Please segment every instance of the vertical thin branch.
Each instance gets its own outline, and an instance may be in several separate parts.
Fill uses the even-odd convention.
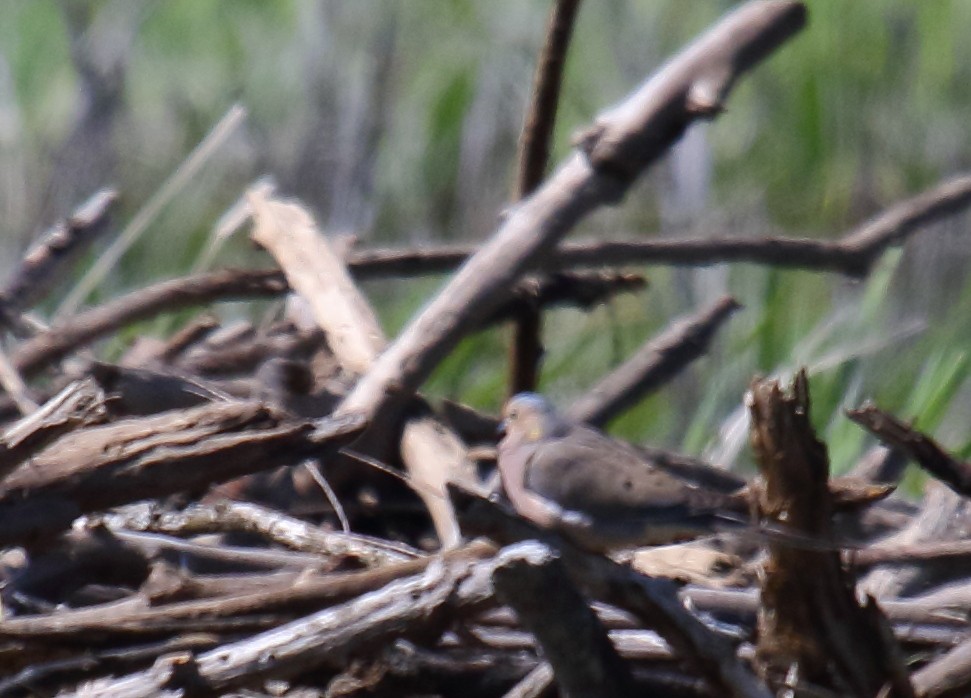
[[[541,52],[534,77],[532,97],[519,143],[518,161],[519,165],[513,198],[519,200],[529,195],[543,179],[548,163],[567,50],[581,0],[555,0],[549,18],[546,40]],[[515,322],[510,350],[510,371],[509,384],[510,394],[535,389],[538,382],[539,366],[543,351],[541,339],[542,322],[541,311],[538,307],[523,309]]]

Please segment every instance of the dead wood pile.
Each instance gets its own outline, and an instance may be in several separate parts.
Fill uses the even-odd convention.
[[[578,152],[541,183],[563,56],[577,2],[556,2],[524,147],[516,204],[490,239],[475,248],[339,251],[302,207],[257,186],[247,196],[253,238],[278,264],[271,270],[225,270],[158,283],[46,325],[30,313],[64,264],[103,229],[115,195],[99,193],[29,251],[1,294],[0,315],[12,341],[0,356],[3,426],[0,435],[0,541],[3,587],[0,626],[0,695],[169,696],[201,695],[350,696],[616,696],[971,696],[971,634],[968,630],[971,466],[949,456],[928,437],[869,405],[850,415],[888,445],[846,480],[830,479],[826,449],[811,432],[805,375],[788,386],[756,380],[747,397],[762,485],[750,488],[762,516],[821,540],[859,541],[848,550],[723,541],[640,552],[624,563],[580,550],[551,532],[536,529],[485,495],[496,419],[457,404],[431,406],[418,391],[433,369],[469,333],[512,319],[517,326],[511,386],[534,386],[542,308],[554,303],[590,306],[645,282],[623,269],[643,261],[695,265],[738,260],[863,276],[882,252],[925,223],[971,204],[971,176],[951,180],[894,207],[835,242],[793,239],[559,242],[580,219],[599,206],[618,202],[637,175],[659,158],[693,121],[717,117],[735,81],[798,31],[806,20],[801,3],[769,0],[744,4],[578,137]],[[598,383],[568,411],[575,418],[602,425],[699,357],[738,304],[725,298],[676,323]],[[211,315],[197,315],[165,341],[139,338],[117,364],[97,360],[88,345],[141,319],[227,299],[288,298],[280,320],[222,327]],[[386,339],[357,280],[456,270],[446,285],[395,339]],[[918,507],[886,495],[909,456],[937,478]],[[737,488],[735,477],[676,454],[654,451],[654,458],[706,478],[710,487]]]

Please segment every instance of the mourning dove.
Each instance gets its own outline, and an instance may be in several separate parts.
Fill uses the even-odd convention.
[[[556,529],[585,547],[603,551],[647,545],[659,545],[692,539],[714,531],[748,526],[745,496],[739,493],[728,494],[701,487],[653,464],[630,445],[611,438],[591,426],[573,423],[563,418],[543,396],[523,392],[509,400],[502,413],[502,438],[498,448],[498,467],[504,491],[517,513],[543,527]]]

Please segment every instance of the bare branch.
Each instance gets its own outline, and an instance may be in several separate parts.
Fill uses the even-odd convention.
[[[602,426],[640,400],[646,394],[658,388],[676,375],[689,363],[703,355],[716,331],[740,305],[733,298],[725,296],[697,314],[676,320],[660,335],[650,340],[627,361],[604,377],[571,406],[567,414],[571,420]]]
[[[931,438],[889,414],[871,405],[865,405],[859,409],[846,411],[849,418],[866,429],[887,445],[906,454],[924,469],[959,494],[971,497],[971,464],[951,456]]]
[[[542,263],[543,269],[557,269],[644,264],[665,264],[679,266],[705,266],[722,263],[745,262],[792,268],[834,272],[856,277],[863,277],[886,249],[903,243],[911,235],[929,223],[965,209],[971,202],[971,176],[964,175],[945,181],[922,193],[898,203],[834,241],[804,238],[723,236],[705,238],[598,240],[564,244],[549,253]],[[352,254],[349,263],[356,277],[369,279],[390,276],[407,276],[447,272],[456,268],[477,251],[475,246],[447,245],[414,250],[362,250]]]
[[[737,77],[801,28],[805,21],[805,7],[798,2],[751,2],[738,9],[666,65],[664,69],[619,106],[602,115],[584,138],[584,153],[573,156],[535,194],[515,207],[500,229],[408,326],[378,359],[341,405],[338,411],[359,411],[372,417],[392,407],[392,397],[414,393],[439,362],[474,325],[476,317],[495,308],[518,278],[541,260],[578,221],[599,206],[620,200],[636,175],[658,158],[694,120],[713,115]]]
[[[581,0],[554,0],[549,19],[546,38],[537,65],[533,83],[532,96],[519,143],[518,172],[513,199],[519,201],[533,192],[541,182],[546,173],[567,52]],[[510,350],[510,394],[535,389],[538,382],[539,366],[543,351],[541,338],[542,320],[538,308],[525,308],[516,316]]]

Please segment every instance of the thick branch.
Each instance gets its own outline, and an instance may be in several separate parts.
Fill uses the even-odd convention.
[[[329,424],[330,444],[318,425],[318,441],[310,439],[305,423],[287,422],[259,403],[225,402],[143,418],[126,420],[69,434],[49,449],[31,459],[29,466],[14,471],[0,485],[0,544],[8,545],[61,530],[80,514],[148,498],[154,498],[185,491],[197,492],[212,484],[262,470],[295,463],[302,458],[343,445],[363,431],[364,420],[354,415],[319,423]]]
[[[658,158],[694,120],[713,114],[739,74],[770,53],[805,24],[805,7],[796,2],[751,2],[738,9],[672,61],[663,70],[618,107],[600,117],[594,130],[584,138],[586,157],[578,154],[571,158],[534,194],[514,208],[498,232],[463,266],[433,301],[405,328],[343,402],[338,411],[360,411],[371,416],[390,408],[392,395],[413,393],[443,358],[474,325],[477,317],[496,308],[506,292],[526,270],[536,265],[578,221],[599,206],[619,201],[638,173]]]
[[[596,615],[569,579],[565,567],[550,548],[534,541],[511,546],[499,553],[493,579],[496,593],[499,599],[513,608],[521,622],[537,639],[543,650],[544,658],[552,664],[556,679],[564,695],[574,697],[598,695],[607,698],[636,695],[629,667],[620,657]]]
[[[780,683],[795,663],[800,667],[799,681],[819,685],[846,697],[873,698],[887,685],[892,686],[892,695],[901,698],[914,696],[887,621],[871,597],[862,607],[854,594],[854,581],[842,567],[838,552],[800,549],[775,540],[769,543],[771,559],[765,570],[759,624],[758,653],[767,673]],[[832,503],[828,489],[829,464],[825,446],[817,440],[810,424],[808,385],[805,373],[799,373],[787,395],[776,381],[754,381],[746,400],[752,415],[752,443],[765,484],[760,507],[776,524],[790,527],[796,533],[827,539],[831,534]]]

